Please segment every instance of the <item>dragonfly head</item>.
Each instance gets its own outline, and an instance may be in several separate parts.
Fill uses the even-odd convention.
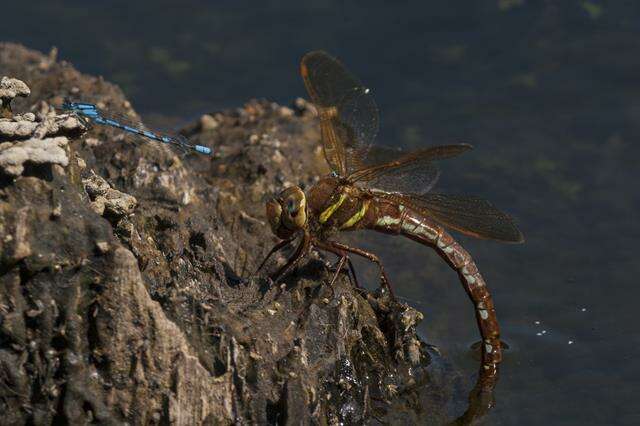
[[[61,105],[61,109],[65,111],[72,111],[77,109],[78,105],[79,104],[73,101],[69,98],[65,97]]]
[[[273,232],[280,238],[287,238],[297,231],[303,229],[307,224],[306,198],[304,193],[301,188],[296,186],[285,189],[274,199],[269,200],[266,204],[266,213]]]

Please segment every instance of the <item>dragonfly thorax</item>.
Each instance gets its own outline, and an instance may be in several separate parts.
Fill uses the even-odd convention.
[[[321,211],[323,211],[331,201],[331,199],[339,194],[343,186],[341,178],[334,173],[333,173],[321,179],[308,190],[308,198],[307,202],[311,215],[319,215]]]

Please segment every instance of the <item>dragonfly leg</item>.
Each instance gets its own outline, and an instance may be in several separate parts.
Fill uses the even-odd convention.
[[[288,259],[287,263],[280,268],[275,273],[271,275],[271,279],[276,282],[283,276],[296,266],[299,262],[308,252],[310,247],[311,239],[309,234],[305,232],[296,250],[292,256]]]
[[[348,266],[352,276],[353,276],[354,283],[357,288],[362,289],[362,287],[358,282],[356,274],[355,269],[351,260],[348,256],[347,258]]]
[[[345,255],[341,256],[337,264],[336,270],[330,282],[330,286],[333,287],[340,273],[348,259],[348,257],[345,253]]]
[[[91,130],[93,127],[91,120],[77,113],[70,113],[69,116],[73,116],[74,117],[84,126],[87,131]]]
[[[270,251],[259,266],[254,273],[254,275],[258,273],[264,266],[269,258],[275,253],[293,241],[294,237],[289,239],[283,240],[277,243]]]
[[[333,286],[337,278],[339,273],[344,266],[345,260],[347,263],[351,274],[348,274],[349,279],[352,284],[357,288],[362,288],[359,283],[356,276],[355,269],[351,260],[347,253],[343,250],[326,245],[320,242],[316,242],[315,245],[322,249],[330,252],[335,254],[340,257],[338,264],[339,265],[333,278],[330,283]]]
[[[383,285],[389,292],[391,296],[395,298],[391,285],[383,265],[381,261],[377,255],[361,249],[345,245],[334,241],[326,242],[326,247],[338,250],[355,254],[365,258],[370,261],[376,264],[379,268],[381,281]]]
[[[366,295],[367,292],[365,288],[361,286],[357,278],[354,266],[349,256],[347,256],[347,260],[350,274],[348,274],[348,277],[350,282],[361,294]]]

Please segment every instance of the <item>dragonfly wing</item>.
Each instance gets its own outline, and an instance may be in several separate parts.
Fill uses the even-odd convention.
[[[351,182],[358,182],[365,187],[384,191],[402,193],[424,193],[429,191],[437,182],[441,172],[433,161],[411,162],[411,164],[406,164],[403,159],[408,153],[393,148],[374,146],[370,150],[364,161],[366,165],[355,172],[350,177]]]
[[[524,241],[524,237],[511,217],[498,209],[489,202],[480,198],[469,196],[430,194],[390,194],[382,197],[391,198],[412,208],[446,226],[467,235],[479,238],[496,240],[506,242],[520,243]]]
[[[338,60],[322,51],[314,51],[305,55],[301,62],[301,73],[307,90],[319,113],[323,146],[326,159],[332,169],[341,176],[346,176],[353,171],[362,167],[361,159],[365,156],[378,131],[379,123],[377,107],[368,89],[356,78],[350,74]]]
[[[431,147],[407,153],[389,148],[376,147],[371,149],[365,160],[367,166],[356,171],[349,176],[349,180],[353,182],[364,182],[367,187],[378,189],[385,191],[403,193],[415,193],[422,194],[428,192],[435,184],[440,176],[440,172],[434,161],[450,158],[472,149],[472,145],[466,144],[447,145]]]

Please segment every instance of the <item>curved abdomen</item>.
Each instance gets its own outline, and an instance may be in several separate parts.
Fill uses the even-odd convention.
[[[386,233],[403,235],[411,239],[435,249],[438,253],[458,274],[465,290],[474,304],[477,322],[483,341],[482,349],[483,357],[483,369],[488,370],[495,370],[497,365],[501,360],[501,350],[499,336],[499,328],[492,299],[486,284],[470,254],[442,227],[427,217],[421,215],[410,208],[384,200],[376,199],[367,220],[362,223],[365,227]],[[496,371],[485,371],[490,378]]]

